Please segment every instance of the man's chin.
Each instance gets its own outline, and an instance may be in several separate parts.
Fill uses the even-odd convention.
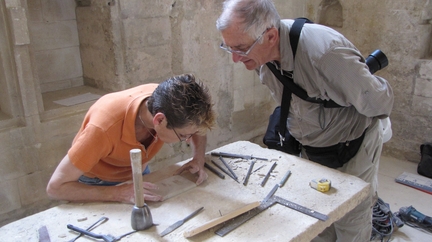
[[[250,60],[242,63],[245,65],[246,69],[251,70],[257,69],[256,68],[256,63]]]

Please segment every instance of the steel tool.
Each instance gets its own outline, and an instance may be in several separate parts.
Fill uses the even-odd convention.
[[[214,161],[212,160],[210,161],[222,171],[229,176],[234,180],[238,182],[238,180],[233,177],[232,174],[227,171]]]
[[[256,169],[251,173],[253,173],[259,170],[265,166],[267,165],[265,164],[262,165]]]
[[[131,216],[131,225],[134,230],[144,230],[151,227],[153,224],[152,216],[149,208],[146,203],[145,205],[143,192],[142,169],[142,158],[140,149],[130,149],[130,155],[133,174],[133,178],[135,199],[135,204],[132,211]]]
[[[68,228],[75,231],[93,238],[99,239],[103,239],[106,242],[115,242],[121,240],[121,238],[122,238],[133,233],[137,232],[136,230],[132,231],[117,237],[114,236],[109,234],[105,235],[97,234],[94,233],[78,227],[68,224],[67,227]]]
[[[219,156],[233,158],[240,158],[248,160],[253,159],[268,161],[268,159],[264,158],[257,157],[249,155],[245,155],[237,154],[222,152],[211,152],[211,155],[215,156]]]
[[[86,229],[88,231],[90,231],[99,225],[104,223],[104,222],[108,221],[108,218],[106,217],[101,217],[100,219]],[[81,232],[78,236],[73,239],[69,240],[69,242],[73,242],[75,241],[83,235]]]
[[[204,167],[205,167],[218,176],[222,179],[225,179],[225,176],[214,168],[208,164],[206,163],[204,163]]]
[[[243,185],[245,185],[246,186],[248,182],[249,177],[250,177],[253,167],[256,162],[256,160],[254,159],[252,159],[247,173],[244,180]]]
[[[278,163],[274,162],[268,171],[266,175],[260,185],[263,187],[267,181],[271,173],[277,164]]]
[[[274,194],[278,188],[283,186],[288,178],[290,176],[291,172],[289,169],[287,172],[278,184],[275,184],[275,185],[269,193],[263,200],[263,202],[266,202],[270,197],[274,195]]]
[[[39,242],[51,242],[49,234],[47,229],[46,226],[43,226],[38,229],[39,237]]]
[[[183,219],[180,220],[176,222],[164,230],[160,235],[162,237],[170,233],[185,223],[185,222],[193,217],[199,213],[204,207],[202,207],[200,208],[189,215]]]
[[[232,175],[235,179],[236,180],[238,180],[238,178],[232,169],[223,158],[222,156],[219,156],[219,158]]]

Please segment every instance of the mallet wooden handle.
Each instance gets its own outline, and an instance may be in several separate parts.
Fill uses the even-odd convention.
[[[143,173],[142,166],[142,161],[141,150],[139,149],[134,149],[130,150],[130,156],[133,175],[134,190],[135,198],[135,206],[139,208],[143,207],[145,203],[144,202],[143,190],[142,171]]]

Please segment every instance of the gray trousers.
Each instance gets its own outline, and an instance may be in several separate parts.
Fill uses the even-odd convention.
[[[357,206],[356,208],[334,223],[327,228],[320,234],[311,241],[315,242],[330,242],[334,241],[341,242],[365,242],[370,240],[372,229],[372,210],[377,198],[378,174],[379,160],[381,155],[383,140],[383,131],[381,123],[378,119],[374,119],[374,120],[366,132],[362,145],[354,157],[342,167],[337,169],[342,172],[356,176],[371,184],[371,190],[368,198]],[[302,157],[308,158],[307,157],[303,149],[302,153]]]

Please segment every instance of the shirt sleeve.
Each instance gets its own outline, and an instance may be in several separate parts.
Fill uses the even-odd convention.
[[[368,117],[385,117],[389,115],[392,109],[394,96],[391,87],[385,79],[371,74],[366,64],[362,55],[355,49],[342,47],[337,47],[324,55],[319,63],[319,69],[325,80],[322,87],[325,91],[328,97],[340,105],[345,106],[354,106],[358,112]]]
[[[84,172],[88,172],[99,162],[101,158],[107,157],[110,153],[112,149],[112,145],[107,136],[103,130],[93,125],[88,124],[85,128],[78,133],[76,138],[75,138],[71,148],[69,149],[68,154],[71,161],[77,168]]]

